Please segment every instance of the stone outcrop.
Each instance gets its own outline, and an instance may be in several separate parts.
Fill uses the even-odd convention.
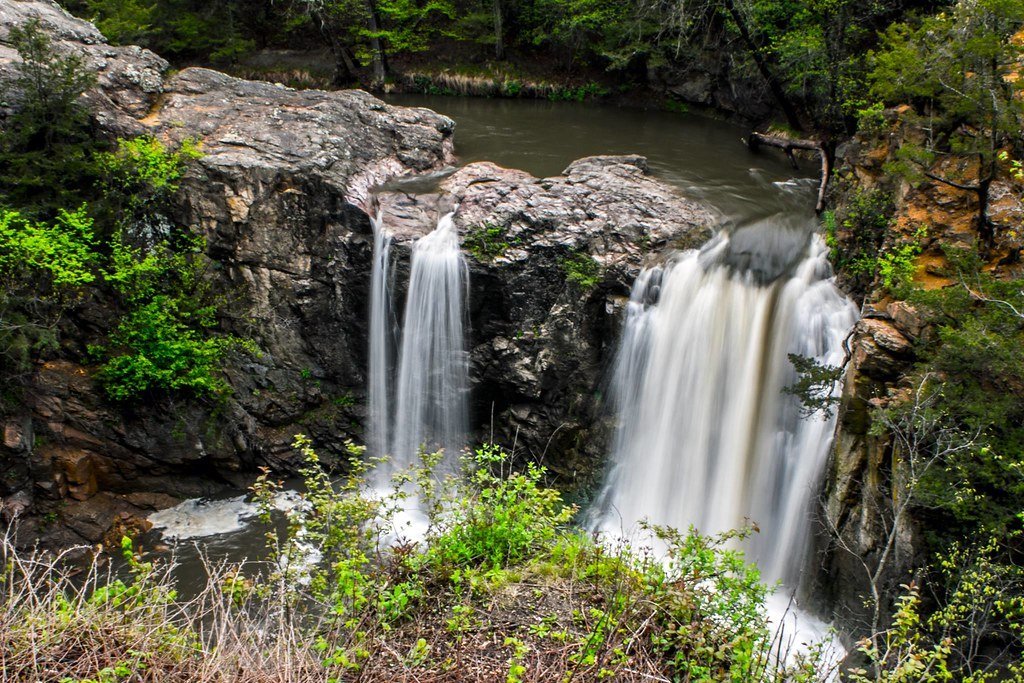
[[[85,96],[97,135],[110,139],[148,134],[172,143],[197,137],[203,152],[183,180],[171,219],[206,236],[214,285],[231,300],[220,326],[253,340],[261,354],[237,357],[226,371],[234,396],[217,405],[170,397],[128,405],[110,404],[96,385],[84,348],[109,328],[112,313],[101,294],[70,314],[63,348],[42,361],[24,395],[23,410],[3,414],[4,441],[0,453],[0,495],[7,518],[20,513],[26,541],[48,536],[53,542],[99,541],[117,521],[180,497],[208,493],[222,485],[242,485],[258,465],[288,472],[292,464],[291,440],[297,432],[308,433],[325,456],[342,450],[345,439],[362,440],[372,230],[366,213],[377,186],[397,178],[430,175],[452,165],[453,121],[428,110],[392,107],[363,92],[298,91],[191,67],[173,75],[162,58],[139,48],[109,46],[90,24],[73,18],[46,0],[0,1],[0,79],[11,80],[17,55],[5,41],[9,28],[37,17],[62,52],[77,52],[98,75],[97,86]],[[539,179],[488,164],[474,164],[434,183],[433,193],[384,192],[381,198],[400,245],[433,227],[440,204],[458,205],[456,219],[472,257],[471,331],[475,426],[489,435],[492,411],[495,437],[548,464],[568,482],[579,479],[573,471],[596,456],[602,371],[613,348],[619,307],[648,249],[664,246],[694,246],[704,240],[713,217],[647,176],[641,158],[595,158],[575,162],[562,177]],[[499,226],[507,249],[473,252],[473,232],[482,226]],[[584,286],[570,283],[568,258],[593,259],[597,276]],[[0,116],[17,106],[16,93],[0,107]],[[400,278],[407,259],[398,248]]]
[[[836,616],[854,632],[864,632],[868,617],[863,599],[870,593],[864,564],[875,570],[891,525],[892,509],[900,501],[899,468],[890,437],[883,425],[874,424],[874,409],[904,400],[911,388],[912,372],[919,348],[935,341],[928,322],[909,303],[895,299],[878,281],[866,283],[863,275],[840,268],[840,282],[863,300],[862,317],[848,341],[850,353],[832,461],[826,479],[821,511],[825,519],[820,587]],[[922,251],[916,258],[915,284],[927,290],[960,285],[951,275],[945,249],[972,250],[988,258],[987,271],[997,276],[1021,274],[1020,255],[1024,242],[1018,226],[1024,221],[1023,185],[1006,174],[992,183],[989,217],[993,225],[992,243],[984,246],[976,224],[977,198],[972,194],[929,179],[914,183],[891,174],[885,166],[905,143],[923,144],[926,132],[914,122],[908,106],[885,111],[877,130],[859,135],[839,149],[838,177],[842,178],[838,215],[868,193],[877,192],[888,197],[884,226],[868,246],[864,235],[840,222],[836,235],[836,250],[849,262],[859,248],[872,257],[899,244],[917,243]],[[910,514],[899,525],[885,571],[878,577],[884,594],[893,598],[929,559],[923,556],[922,530]],[[932,173],[950,176],[956,157],[938,159]]]
[[[673,248],[694,248],[705,242],[716,219],[708,211],[684,199],[648,175],[644,157],[590,157],[573,162],[560,176],[542,179],[487,163],[471,163],[440,183],[439,192],[422,194],[382,193],[383,221],[400,246],[432,229],[441,213],[452,210],[470,262],[469,306],[473,421],[477,434],[517,448],[516,454],[542,461],[572,490],[592,483],[606,451],[601,420],[603,381],[617,344],[621,311],[633,280],[649,254]],[[592,265],[593,284],[580,284],[569,277],[579,259]]]

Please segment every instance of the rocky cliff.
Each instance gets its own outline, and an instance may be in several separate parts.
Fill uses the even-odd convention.
[[[912,388],[914,367],[920,352],[938,341],[927,317],[883,286],[882,278],[867,275],[854,263],[859,255],[877,256],[892,251],[896,245],[915,244],[913,285],[928,290],[961,286],[949,265],[950,249],[981,254],[986,272],[997,277],[1020,276],[1022,239],[1019,227],[1024,221],[1023,186],[1009,175],[1000,176],[991,187],[988,215],[993,233],[990,240],[978,232],[976,195],[926,178],[913,182],[892,169],[901,147],[908,143],[923,144],[926,133],[905,107],[886,111],[877,129],[860,134],[839,150],[835,217],[832,235],[833,259],[839,262],[839,280],[862,305],[862,318],[848,339],[849,356],[834,449],[821,500],[822,546],[819,589],[838,619],[854,632],[864,632],[871,616],[864,599],[871,595],[869,573],[875,572],[888,546],[883,569],[876,577],[878,588],[891,600],[931,559],[924,551],[923,535],[927,532],[912,505],[894,526],[895,513],[907,500],[900,453],[889,430],[877,418],[876,410],[906,400]],[[940,158],[929,171],[937,176],[950,175],[957,157]]]
[[[326,455],[338,451],[346,438],[361,440],[365,397],[366,327],[372,236],[366,210],[377,187],[393,179],[434,172],[453,164],[453,121],[428,110],[392,107],[363,92],[296,91],[194,68],[171,74],[162,58],[139,48],[109,46],[95,28],[43,0],[0,2],[0,78],[10,79],[17,54],[3,41],[10,27],[38,17],[61,51],[78,52],[98,75],[98,85],[85,96],[97,136],[111,139],[149,133],[171,143],[196,136],[204,151],[182,183],[172,218],[204,236],[217,288],[233,299],[221,327],[255,340],[260,356],[236,359],[226,371],[234,396],[218,406],[171,398],[145,405],[113,406],[102,397],[84,353],[85,344],[104,332],[102,300],[73,311],[63,349],[40,360],[21,409],[4,414],[4,439],[0,455],[0,493],[7,518],[23,511],[22,533],[27,541],[45,536],[55,543],[100,540],[117,520],[173,500],[241,483],[258,465],[288,471],[294,433],[308,433]],[[571,483],[599,452],[601,377],[615,339],[613,331],[629,283],[649,248],[671,244],[691,246],[703,241],[714,217],[647,176],[640,158],[602,158],[577,161],[561,177],[541,179],[482,163],[463,168],[427,193],[383,191],[385,221],[402,245],[433,227],[439,204],[458,205],[456,220],[471,253],[472,377],[475,427],[545,462]],[[484,225],[498,230],[500,249],[471,247]],[[572,284],[569,271],[581,259],[591,259],[585,284]]]

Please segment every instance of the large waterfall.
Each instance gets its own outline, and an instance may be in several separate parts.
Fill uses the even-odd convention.
[[[703,249],[679,254],[665,265],[644,270],[635,282],[612,381],[619,422],[607,484],[594,512],[597,527],[609,534],[629,536],[641,520],[686,529],[690,524],[707,534],[740,527],[748,519],[760,527],[747,546],[766,578],[794,585],[804,557],[809,531],[809,504],[828,452],[834,422],[821,416],[803,416],[797,399],[781,391],[796,378],[787,354],[801,354],[835,365],[843,360],[843,339],[856,319],[856,309],[834,286],[823,243],[805,232],[754,226],[734,238],[723,232]],[[763,253],[747,248],[760,240]]]
[[[464,445],[467,429],[468,355],[465,348],[464,328],[465,320],[464,306],[468,284],[468,269],[460,250],[458,233],[450,213],[440,219],[435,229],[413,245],[393,403],[388,401],[389,363],[387,359],[387,310],[380,313],[383,323],[378,318],[378,303],[388,310],[386,240],[376,244],[371,307],[371,335],[379,326],[385,333],[371,338],[371,366],[370,413],[375,455],[388,454],[389,462],[377,469],[378,484],[386,483],[392,474],[417,463],[420,449],[444,449],[446,466],[450,467]],[[378,281],[378,254],[382,256],[381,273]],[[377,228],[383,233],[382,221]],[[378,282],[382,290],[377,294]]]

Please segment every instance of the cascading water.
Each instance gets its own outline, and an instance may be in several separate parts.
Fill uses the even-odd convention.
[[[464,304],[468,281],[468,269],[459,247],[458,233],[450,213],[442,217],[433,231],[416,242],[412,251],[410,278],[406,301],[397,379],[388,464],[377,469],[378,483],[386,483],[393,473],[415,464],[421,446],[433,451],[443,447],[449,467],[464,444],[468,421],[467,412],[468,359],[464,337]]]
[[[391,236],[385,229],[382,212],[378,209],[371,221],[374,237],[370,303],[369,348],[368,425],[368,446],[371,453],[378,456],[387,452],[390,444],[390,437],[391,361],[394,343],[394,320],[388,283],[390,258]]]
[[[747,518],[761,528],[748,545],[765,578],[795,584],[809,536],[809,501],[827,455],[833,420],[802,416],[798,400],[781,392],[796,377],[786,354],[802,354],[833,365],[843,360],[843,339],[858,316],[855,307],[833,286],[823,244],[816,236],[807,244],[807,232],[762,225],[744,229],[739,237],[720,234],[702,250],[680,254],[664,266],[642,271],[634,286],[612,383],[619,422],[607,484],[594,510],[595,527],[612,535],[630,535],[640,520],[684,529],[691,525],[708,534],[742,526]],[[806,256],[793,265],[791,247],[798,243]],[[747,249],[754,242],[772,248]]]

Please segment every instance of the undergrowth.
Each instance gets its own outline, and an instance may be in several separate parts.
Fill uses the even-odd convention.
[[[269,555],[263,563],[238,566],[207,564],[207,584],[194,599],[181,600],[175,591],[171,564],[141,557],[128,539],[122,545],[128,570],[119,576],[95,562],[79,577],[39,553],[20,555],[6,542],[0,606],[0,669],[7,680],[102,681],[713,681],[771,682],[824,680],[830,674],[820,644],[784,664],[779,661],[780,644],[767,621],[764,602],[771,589],[735,547],[747,530],[710,537],[653,526],[647,529],[662,552],[605,543],[568,523],[576,511],[542,483],[546,474],[538,465],[513,470],[510,458],[496,446],[483,446],[463,459],[464,472],[440,479],[434,472],[441,454],[423,454],[421,466],[397,476],[388,495],[368,495],[367,475],[374,462],[365,460],[362,447],[350,446],[351,467],[344,477],[329,476],[307,438],[296,438],[304,459],[305,491],[283,525],[274,524],[273,498],[280,485],[265,473],[253,488],[266,524]],[[423,528],[414,540],[400,522],[411,509],[422,514]]]

